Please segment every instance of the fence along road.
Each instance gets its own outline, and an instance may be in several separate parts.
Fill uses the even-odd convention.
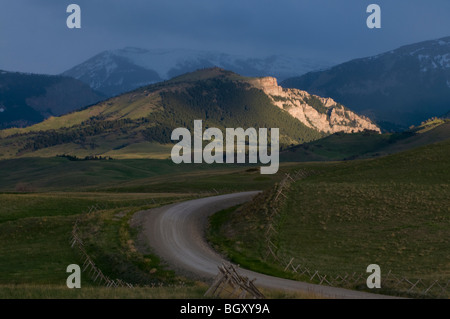
[[[140,239],[148,243],[155,253],[177,270],[183,273],[209,280],[213,279],[218,273],[218,266],[227,261],[210,247],[205,238],[205,232],[209,216],[219,211],[249,201],[260,192],[242,192],[187,201],[136,213],[132,220],[132,225],[141,227]],[[369,299],[392,298],[388,296],[319,285],[290,280],[266,275],[240,268],[240,273],[251,280],[256,278],[255,285],[259,287],[311,293],[328,298],[357,299]]]

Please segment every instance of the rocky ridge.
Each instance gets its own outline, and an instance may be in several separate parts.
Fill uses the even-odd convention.
[[[286,111],[291,115],[309,127],[330,134],[338,132],[352,133],[370,130],[381,133],[380,128],[372,122],[369,118],[356,114],[330,98],[325,98],[309,94],[308,92],[296,89],[284,88],[278,85],[276,77],[265,77],[251,80],[251,84],[255,87],[264,91],[271,99],[276,106]]]

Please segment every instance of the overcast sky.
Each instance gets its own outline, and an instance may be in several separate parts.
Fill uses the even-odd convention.
[[[313,58],[333,62],[342,62],[355,58],[374,55],[406,44],[450,36],[450,0],[275,0],[55,0],[0,0],[0,69],[15,71],[56,74],[62,72],[102,51],[130,46],[150,49],[157,48],[183,48],[219,51],[259,57],[274,54],[282,54],[302,58]],[[382,11],[382,29],[367,29],[366,22],[368,15],[365,8],[372,3],[380,4]],[[66,25],[66,8],[73,2],[81,7],[81,29],[68,29]]]

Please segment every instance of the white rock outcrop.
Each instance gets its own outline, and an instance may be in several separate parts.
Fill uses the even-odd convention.
[[[270,77],[265,77],[252,80],[251,84],[255,87],[264,91],[269,97],[275,105],[284,110],[307,126],[314,129],[327,133],[334,133],[339,132],[352,133],[367,130],[372,130],[381,133],[380,128],[373,123],[366,117],[358,115],[336,102],[330,98],[324,98],[309,94],[308,92],[296,89],[285,89],[279,86],[276,78]],[[310,101],[315,101],[316,106],[312,106]]]

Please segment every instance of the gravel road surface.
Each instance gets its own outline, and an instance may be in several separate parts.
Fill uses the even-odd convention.
[[[140,228],[140,240],[146,242],[156,254],[169,264],[173,268],[182,274],[201,279],[212,280],[218,273],[218,266],[227,261],[221,255],[214,251],[205,239],[205,233],[209,216],[219,211],[251,200],[259,192],[243,192],[192,200],[136,213],[132,220],[132,225]],[[240,268],[240,273],[252,279],[256,278],[255,285],[260,287],[292,291],[298,291],[316,294],[325,298],[354,299],[371,299],[390,298],[392,297],[312,284],[270,276]]]

